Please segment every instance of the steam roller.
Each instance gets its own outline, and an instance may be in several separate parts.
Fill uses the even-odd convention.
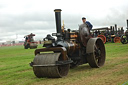
[[[127,21],[127,25],[125,33],[122,35],[120,40],[122,44],[127,44],[128,42],[128,19],[125,21]]]
[[[88,24],[82,24],[80,25],[78,30],[65,29],[63,25],[61,28],[61,9],[55,9],[54,12],[55,12],[56,28],[57,33],[52,33],[52,35],[48,34],[44,39],[44,41],[43,48],[35,50],[35,56],[34,60],[30,63],[30,66],[32,66],[35,76],[39,78],[45,77],[54,78],[60,78],[66,76],[68,73],[70,68],[76,67],[76,66],[88,63],[92,68],[98,68],[103,66],[105,62],[105,55],[106,57],[105,47],[103,41],[99,38],[91,38],[91,34],[87,25]],[[57,38],[56,40],[53,36],[56,36]]]

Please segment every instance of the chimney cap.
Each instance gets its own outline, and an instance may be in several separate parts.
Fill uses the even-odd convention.
[[[61,12],[63,10],[59,9],[55,9],[54,12]]]

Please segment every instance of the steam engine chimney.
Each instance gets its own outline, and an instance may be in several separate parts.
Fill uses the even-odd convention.
[[[55,13],[56,25],[57,37],[58,40],[61,40],[62,39],[62,35],[61,22],[61,11],[63,10],[59,9],[55,9],[54,11]]]
[[[125,29],[128,29],[128,19],[126,20],[127,22],[127,28]]]

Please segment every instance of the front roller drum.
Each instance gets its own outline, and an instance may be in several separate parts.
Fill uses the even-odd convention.
[[[30,49],[32,49],[37,48],[37,44],[35,43],[30,43]]]
[[[42,54],[37,54],[33,61],[33,69],[34,73],[38,78],[45,77],[56,78],[60,78],[67,75],[69,70],[69,64],[58,64],[57,62],[61,61],[59,62],[63,61],[63,59],[61,55],[61,53],[44,53]]]
[[[87,60],[89,64],[92,68],[98,68],[104,65],[105,61],[106,54],[105,49],[105,47],[103,41],[99,38],[91,38],[90,40],[89,38],[89,42],[88,40],[86,51],[88,55],[87,58]]]

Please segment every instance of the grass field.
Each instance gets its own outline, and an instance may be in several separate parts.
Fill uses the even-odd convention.
[[[70,70],[69,74],[66,77],[62,78],[40,78],[40,79],[34,76],[32,68],[29,65],[29,63],[33,60],[34,56],[34,49],[23,49],[23,46],[4,47],[0,47],[0,85],[121,85],[123,84],[128,85],[128,44],[122,45],[124,44],[116,43],[118,44],[112,43],[108,43],[110,44],[105,44],[106,50],[106,62],[104,66],[98,69],[96,68],[91,68],[88,64],[82,65]],[[41,44],[40,46],[37,48],[41,48]]]

